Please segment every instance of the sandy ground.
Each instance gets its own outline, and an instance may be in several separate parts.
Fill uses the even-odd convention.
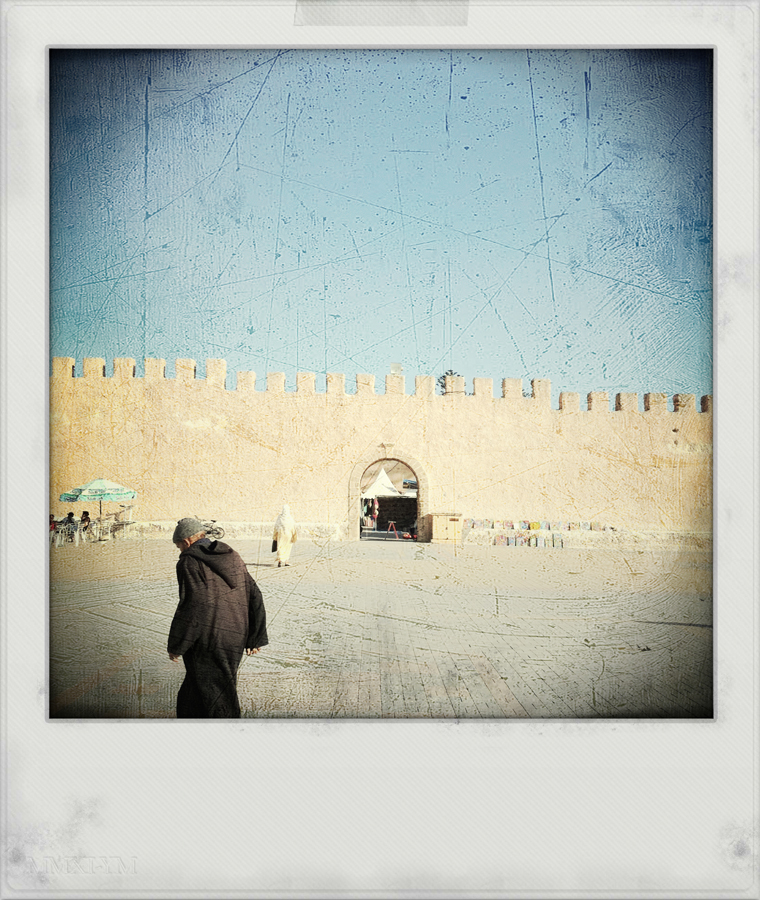
[[[277,569],[268,540],[230,540],[261,587],[267,609],[270,644],[256,657],[243,659],[238,677],[243,717],[469,718],[712,717],[712,560],[709,548],[673,539],[570,534],[565,549],[466,545],[435,545],[393,540],[350,542],[300,540],[295,546],[289,567]],[[184,669],[166,657],[166,637],[177,602],[175,567],[177,552],[169,540],[123,539],[50,548],[50,718],[171,718]]]

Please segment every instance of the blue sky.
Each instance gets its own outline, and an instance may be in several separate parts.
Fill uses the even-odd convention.
[[[292,390],[296,371],[316,371],[320,390],[325,372],[374,373],[381,384],[392,362],[402,363],[410,392],[414,375],[455,370],[468,378],[515,378],[551,378],[555,400],[558,390],[712,393],[712,86],[710,53],[697,50],[364,50],[262,50],[52,51],[50,102],[50,356],[135,357],[165,357],[170,375],[175,357],[195,358],[202,377],[206,358],[226,358],[229,370],[283,371]]]

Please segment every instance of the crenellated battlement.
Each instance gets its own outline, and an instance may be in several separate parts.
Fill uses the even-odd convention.
[[[708,532],[711,524],[712,398],[690,394],[579,392],[552,393],[550,380],[474,378],[470,386],[462,376],[447,376],[443,395],[434,376],[417,376],[410,394],[403,374],[386,374],[383,387],[372,374],[360,373],[348,384],[345,374],[298,372],[293,380],[281,372],[228,371],[226,360],[207,359],[204,367],[187,358],[174,360],[174,377],[168,377],[165,359],[116,358],[109,367],[102,358],[54,358],[50,388],[51,511],[65,513],[57,498],[72,487],[101,476],[133,488],[139,496],[138,518],[155,521],[197,514],[223,521],[273,521],[285,502],[297,510],[300,520],[338,526],[345,536],[359,536],[361,480],[378,462],[405,466],[417,484],[417,518],[454,511],[475,520],[527,515],[536,521],[603,521],[613,526]]]
[[[187,384],[242,394],[300,396],[319,396],[362,399],[373,397],[431,399],[444,404],[461,403],[503,402],[514,405],[551,408],[551,382],[547,379],[531,379],[529,393],[525,392],[523,378],[502,378],[500,396],[494,397],[494,379],[477,377],[472,381],[472,392],[468,393],[465,378],[461,376],[445,376],[445,394],[436,394],[437,379],[433,376],[415,376],[413,393],[407,394],[405,376],[394,374],[385,375],[384,392],[378,392],[375,375],[363,373],[355,374],[355,391],[346,391],[346,375],[328,372],[325,377],[325,391],[318,391],[316,385],[317,374],[312,372],[297,372],[294,392],[287,390],[286,374],[279,372],[269,372],[264,375],[264,389],[257,387],[257,373],[253,371],[237,371],[234,390],[227,389],[227,362],[220,359],[207,359],[205,378],[198,378],[196,360],[183,358],[175,359],[175,378],[167,378],[165,359],[144,358],[144,375],[138,378],[135,358],[117,358],[113,360],[113,375],[106,375],[106,364],[103,358],[84,358],[80,379],[75,375],[76,359],[68,357],[55,357],[52,362],[52,377],[57,382],[68,379],[91,381],[121,382],[132,379],[146,383]],[[592,391],[586,395],[585,410],[581,405],[581,393],[564,391],[559,394],[558,411],[565,413],[639,412],[640,396],[635,393],[616,393],[611,409],[609,392]],[[712,414],[712,395],[701,396],[698,408],[696,395],[679,393],[669,397],[663,393],[643,393],[643,412],[656,414],[695,411]]]

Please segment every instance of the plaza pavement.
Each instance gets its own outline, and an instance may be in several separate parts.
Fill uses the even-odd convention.
[[[592,544],[573,546],[570,534],[565,549],[421,544],[403,540],[347,542],[299,540],[287,568],[277,568],[267,540],[228,540],[242,555],[265,597],[270,643],[257,656],[243,659],[238,676],[243,718],[547,718],[712,717],[712,606],[710,553],[673,542],[613,544],[601,534]],[[168,659],[165,640],[177,602],[175,567],[177,552],[170,541],[144,538],[50,548],[50,718],[172,718],[185,667]]]

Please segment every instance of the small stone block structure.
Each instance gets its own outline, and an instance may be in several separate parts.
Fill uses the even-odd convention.
[[[386,395],[393,394],[400,395],[404,395],[405,391],[405,380],[403,375],[395,375],[391,374],[385,376],[385,391]]]
[[[559,407],[561,411],[570,412],[578,412],[580,409],[580,394],[576,392],[561,392],[559,396]]]
[[[461,541],[462,533],[462,518],[460,513],[434,513],[424,517],[424,540],[433,543],[457,543]]]
[[[518,401],[522,401],[523,399],[522,379],[502,379],[502,395],[505,400]]]
[[[206,382],[208,386],[214,386],[224,388],[226,383],[226,360],[208,360],[206,364]]]
[[[89,358],[84,360],[83,365],[83,374],[85,378],[100,378],[105,377],[105,362],[103,359],[95,358]]]
[[[297,392],[303,394],[308,394],[313,395],[315,392],[316,377],[314,373],[298,373],[296,377]]]
[[[620,393],[616,395],[615,404],[615,411],[629,411],[638,412],[638,395],[630,393]]]
[[[587,404],[589,412],[609,412],[609,394],[606,392],[590,392],[587,396]]]
[[[644,393],[644,411],[662,411],[667,412],[667,395],[662,393]]]
[[[687,410],[691,411],[696,409],[696,399],[694,394],[675,394],[673,398],[674,411],[678,412],[683,410]]]

